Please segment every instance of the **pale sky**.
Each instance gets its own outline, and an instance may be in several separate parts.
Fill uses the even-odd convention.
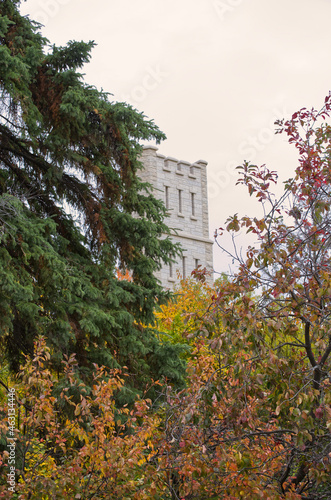
[[[250,199],[244,188],[235,186],[237,175],[233,168],[246,160],[259,164],[266,163],[270,169],[277,170],[282,181],[292,175],[297,163],[297,156],[293,147],[287,145],[285,137],[273,134],[275,119],[287,117],[302,107],[321,107],[331,87],[330,51],[331,47],[331,0],[82,0],[28,0],[22,3],[21,12],[44,24],[42,32],[52,43],[63,45],[70,40],[94,40],[97,44],[92,53],[92,60],[84,69],[87,82],[113,94],[113,100],[127,101],[155,122],[168,138],[160,146],[159,153],[192,162],[201,159],[208,161],[210,236],[231,214],[253,215],[258,212],[257,203]],[[221,251],[214,248],[214,266],[216,271],[226,271],[230,262]],[[239,244],[245,245],[247,240],[243,234]]]

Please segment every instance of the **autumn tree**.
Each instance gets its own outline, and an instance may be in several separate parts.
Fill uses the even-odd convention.
[[[162,304],[155,311],[156,322],[155,327],[157,334],[169,339],[174,343],[180,344],[185,342],[190,346],[194,346],[197,340],[210,339],[217,336],[217,332],[215,329],[215,309],[212,304],[213,300],[217,294],[221,283],[220,278],[215,284],[211,285],[206,280],[207,269],[200,266],[193,271],[190,277],[183,279],[174,288],[172,297],[164,304]]]
[[[148,500],[154,489],[154,478],[144,472],[146,460],[154,448],[150,438],[159,421],[148,411],[151,400],[138,400],[133,408],[117,409],[115,395],[125,384],[119,370],[95,367],[92,390],[77,377],[76,360],[74,355],[63,360],[64,370],[67,382],[58,395],[54,397],[59,380],[50,368],[50,350],[41,337],[35,342],[33,358],[27,357],[15,385],[14,405],[16,416],[15,435],[8,440],[10,444],[14,443],[15,481],[10,486],[7,476],[10,460],[8,447],[0,452],[0,499],[16,498],[36,500],[61,499],[123,499]],[[0,386],[0,437],[8,436],[8,416],[7,397]],[[72,408],[72,414],[64,419],[59,418],[59,402],[63,398]],[[76,403],[72,398],[72,389],[79,385],[81,399]],[[126,417],[125,426],[118,420],[121,415]]]
[[[177,356],[181,347],[159,341],[147,326],[153,321],[153,312],[156,302],[162,303],[166,295],[155,278],[153,273],[176,255],[179,249],[163,234],[170,234],[165,222],[165,207],[151,195],[148,186],[139,180],[141,140],[161,141],[164,137],[154,123],[125,103],[111,102],[108,95],[85,83],[78,70],[89,61],[94,42],[70,42],[64,47],[51,46],[40,32],[40,25],[19,13],[19,0],[5,0],[0,3],[0,279],[0,308],[1,350],[13,371],[17,371],[26,354],[32,354],[34,341],[38,335],[46,336],[55,370],[61,372],[63,355],[76,354],[80,376],[87,377],[95,364],[117,367],[126,366],[128,371],[126,400],[133,399],[133,394],[143,389],[151,378],[159,378],[162,374],[175,383],[181,383],[184,368]],[[133,280],[118,280],[116,273],[117,268],[124,274],[128,272]]]
[[[239,168],[241,176],[238,182],[247,186],[251,196],[256,196],[263,209],[263,217],[230,217],[226,223],[226,230],[234,234],[243,229],[257,237],[257,245],[249,247],[245,256],[231,255],[238,262],[238,270],[227,287],[220,291],[217,300],[226,332],[223,338],[224,365],[236,366],[236,378],[233,396],[237,398],[238,416],[236,423],[238,436],[248,435],[247,451],[258,442],[274,450],[266,461],[272,473],[261,474],[261,485],[273,483],[280,494],[285,496],[292,490],[301,499],[330,499],[331,491],[330,473],[331,467],[331,415],[330,370],[331,336],[330,332],[331,280],[330,240],[331,228],[330,210],[331,206],[331,128],[327,121],[331,112],[331,97],[329,93],[320,111],[303,109],[293,115],[291,119],[278,122],[278,132],[288,135],[288,141],[298,149],[299,160],[294,177],[285,182],[283,194],[277,199],[270,186],[278,181],[276,172],[247,163]],[[262,464],[251,461],[248,468],[250,477],[260,474]],[[236,362],[237,354],[240,350],[248,355],[247,361]],[[257,410],[256,421],[250,421],[252,402]],[[221,246],[223,229],[220,228],[217,240]],[[277,445],[281,446],[281,461],[277,455]]]

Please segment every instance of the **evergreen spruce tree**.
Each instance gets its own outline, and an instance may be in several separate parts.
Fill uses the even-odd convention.
[[[154,139],[158,142],[165,137],[154,124],[127,104],[110,102],[108,95],[84,83],[79,70],[89,60],[93,42],[70,42],[64,47],[51,46],[40,34],[40,25],[19,14],[19,0],[2,0],[0,5],[0,312],[1,350],[9,361],[12,370],[17,370],[24,354],[31,354],[37,335],[45,335],[52,350],[52,366],[60,372],[63,355],[76,354],[81,377],[88,377],[95,363],[111,366],[128,367],[127,391],[138,392],[153,378],[165,376],[172,382],[181,384],[184,368],[177,355],[180,347],[160,342],[146,325],[151,324],[156,303],[166,297],[153,273],[178,253],[178,249],[165,234],[170,234],[165,223],[165,206],[153,197],[139,178],[141,141]],[[116,268],[131,272],[132,281],[118,280],[115,272]]]

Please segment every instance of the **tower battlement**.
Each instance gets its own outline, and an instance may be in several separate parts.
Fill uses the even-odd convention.
[[[156,198],[163,200],[168,212],[169,218],[165,221],[172,230],[172,240],[180,243],[183,249],[183,257],[171,265],[165,265],[157,274],[164,288],[173,288],[174,284],[178,283],[177,270],[183,278],[189,276],[192,270],[200,265],[212,273],[213,269],[212,240],[209,239],[209,231],[206,162],[202,160],[192,163],[165,156],[158,153],[158,148],[152,145],[143,147],[142,161],[144,168],[139,174],[142,180],[150,183],[153,187],[153,193]],[[208,278],[209,282],[213,282],[212,274]]]

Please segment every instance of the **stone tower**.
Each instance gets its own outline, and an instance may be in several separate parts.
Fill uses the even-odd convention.
[[[183,249],[183,257],[171,265],[165,265],[157,274],[164,288],[172,289],[174,285],[179,281],[177,276],[178,271],[182,277],[187,277],[199,264],[211,272],[207,279],[212,284],[213,259],[212,248],[213,242],[209,238],[208,204],[207,195],[207,181],[206,170],[207,162],[200,160],[192,164],[186,161],[180,161],[171,157],[166,157],[158,153],[158,148],[154,146],[144,146],[142,160],[145,169],[138,174],[144,181],[149,182],[154,188],[153,193],[155,197],[163,200],[170,216],[165,222],[173,230],[172,239],[176,242],[180,242]]]

